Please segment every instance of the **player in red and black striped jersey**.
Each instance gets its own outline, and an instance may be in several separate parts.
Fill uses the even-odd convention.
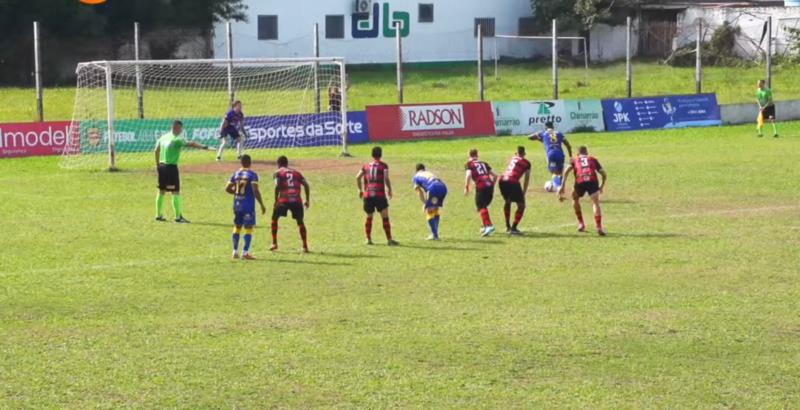
[[[469,151],[469,160],[465,165],[466,172],[464,194],[468,196],[471,182],[475,184],[475,197],[476,207],[480,215],[482,223],[481,236],[488,236],[495,232],[495,228],[492,223],[488,208],[493,199],[494,188],[498,177],[489,164],[478,159],[478,149],[473,149]]]
[[[391,227],[388,209],[389,205],[388,200],[392,198],[392,188],[389,176],[389,168],[387,164],[381,160],[382,156],[382,148],[377,146],[372,149],[373,161],[364,165],[359,172],[356,177],[359,195],[363,200],[363,209],[367,215],[365,224],[366,242],[369,246],[373,244],[371,235],[373,218],[376,210],[381,214],[384,229],[389,246],[395,246],[400,244],[392,238]]]
[[[310,186],[300,172],[288,167],[289,162],[286,156],[280,156],[277,161],[278,170],[273,175],[275,182],[275,201],[272,219],[272,237],[273,243],[270,250],[277,250],[278,246],[277,237],[279,217],[286,217],[291,210],[293,220],[294,218],[298,225],[304,252],[309,252],[307,241],[307,231],[304,222],[304,210],[310,207]],[[301,193],[301,186],[305,191],[305,203],[303,200]]]
[[[525,197],[529,186],[531,173],[531,163],[525,158],[526,152],[524,146],[519,146],[516,152],[509,162],[506,170],[502,175],[499,182],[500,192],[504,199],[504,215],[507,232],[513,235],[521,235],[518,226],[524,214],[526,206],[526,202]],[[510,222],[511,206],[512,202],[517,204],[517,210],[515,214],[513,225]],[[523,180],[522,184],[519,182]]]
[[[579,149],[579,155],[572,160],[568,168],[564,170],[563,179],[564,182],[559,190],[559,196],[560,200],[564,200],[564,188],[571,170],[576,179],[572,195],[574,210],[579,223],[578,232],[585,232],[586,229],[582,214],[580,202],[580,198],[588,193],[592,201],[595,220],[598,234],[604,236],[606,233],[602,223],[602,217],[599,199],[607,180],[607,174],[597,159],[589,155],[587,147],[581,146]],[[597,178],[599,173],[601,178]]]

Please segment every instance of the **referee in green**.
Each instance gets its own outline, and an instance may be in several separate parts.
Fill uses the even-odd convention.
[[[200,149],[209,150],[208,146],[202,145],[196,142],[187,140],[182,136],[183,124],[180,120],[175,120],[172,125],[172,131],[165,134],[159,138],[155,146],[155,159],[157,167],[159,191],[156,202],[156,221],[162,222],[166,221],[163,215],[163,209],[165,196],[167,192],[171,193],[176,223],[190,223],[184,218],[182,210],[182,199],[180,195],[180,179],[178,167],[182,148],[186,146]]]
[[[773,136],[777,138],[778,136],[778,132],[776,124],[776,112],[772,90],[766,86],[766,81],[762,79],[758,81],[758,88],[756,93],[757,101],[759,108],[759,116],[757,129],[758,131],[758,137],[763,137],[762,130],[765,122],[771,122],[773,129]]]

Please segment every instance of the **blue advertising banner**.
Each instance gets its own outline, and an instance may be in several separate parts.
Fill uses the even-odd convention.
[[[276,116],[246,117],[246,127],[249,137],[244,145],[248,148],[309,147],[339,144],[342,132],[342,126],[339,113],[322,113],[318,114],[311,114]],[[352,144],[365,143],[369,141],[366,111],[349,112],[347,117],[348,143]]]
[[[697,94],[691,95],[602,100],[602,104],[606,128],[609,131],[622,131],[648,129],[658,129],[721,125],[720,109],[715,94]]]

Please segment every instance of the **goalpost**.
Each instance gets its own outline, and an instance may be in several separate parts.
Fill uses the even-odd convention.
[[[77,67],[77,87],[70,133],[60,163],[63,168],[102,168],[115,169],[121,165],[140,163],[151,159],[155,141],[164,133],[170,131],[172,122],[177,119],[184,123],[184,138],[217,147],[222,120],[234,100],[241,100],[245,117],[245,150],[339,145],[346,156],[348,135],[346,70],[344,58],[319,58],[277,59],[222,59],[99,61],[79,63]],[[217,155],[208,152],[208,161],[213,161]]]

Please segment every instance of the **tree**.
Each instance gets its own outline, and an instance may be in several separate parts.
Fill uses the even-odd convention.
[[[570,29],[588,32],[598,23],[618,23],[617,15],[612,11],[625,7],[632,7],[640,2],[637,0],[531,0],[532,11],[538,25],[544,28],[542,32],[549,31],[551,20],[556,18],[561,29]]]

